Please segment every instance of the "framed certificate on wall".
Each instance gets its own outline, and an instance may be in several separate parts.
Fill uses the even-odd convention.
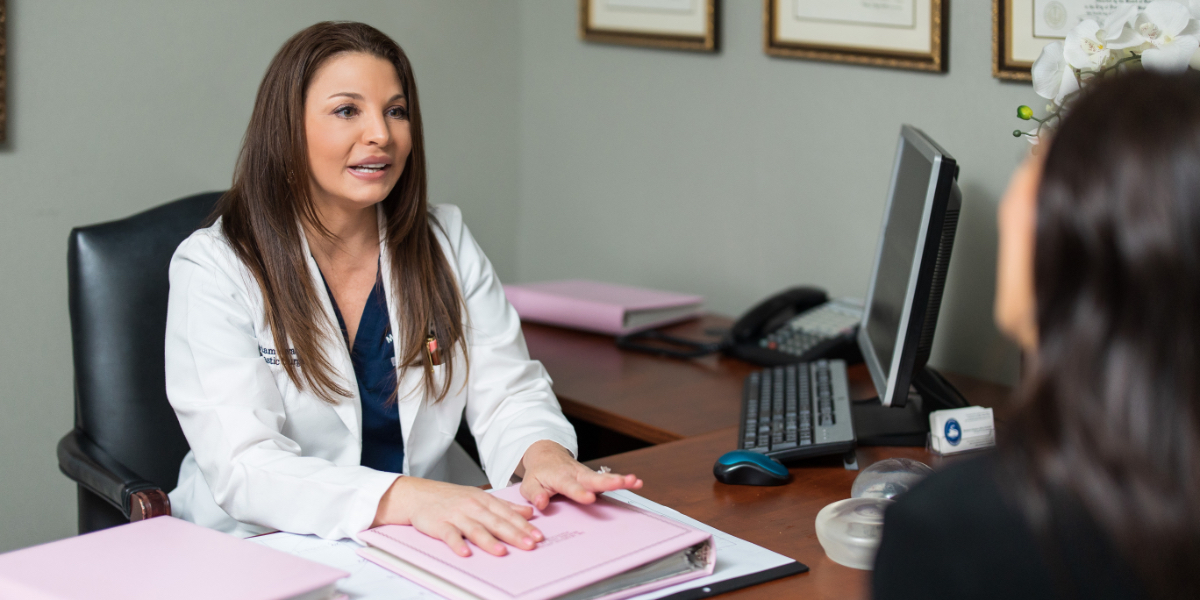
[[[717,0],[579,0],[579,36],[585,41],[711,52],[716,51],[716,22]]]
[[[940,72],[946,69],[945,47],[948,0],[764,0],[764,50],[768,55]]]
[[[7,108],[6,97],[7,90],[6,67],[6,4],[5,0],[0,0],[0,144],[6,141]]]
[[[993,0],[993,76],[1002,79],[1031,81],[1031,67],[1046,44],[1065,39],[1067,32],[1084,19],[1092,19],[1102,23],[1109,13],[1124,4],[1146,5],[1149,0]]]

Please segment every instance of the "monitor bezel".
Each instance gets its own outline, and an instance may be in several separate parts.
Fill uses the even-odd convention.
[[[916,313],[913,309],[923,270],[932,270],[932,263],[937,245],[929,245],[930,225],[938,194],[943,187],[949,195],[953,186],[953,173],[948,177],[943,172],[948,158],[953,163],[953,158],[921,131],[910,125],[903,125],[897,144],[891,179],[879,234],[871,278],[857,335],[857,341],[880,401],[885,406],[903,406],[907,403],[909,386],[912,379],[920,335],[919,328],[911,327]],[[900,323],[889,370],[885,372],[871,342],[867,327],[883,252],[884,237],[890,216],[905,144],[909,144],[923,155],[932,164],[922,213],[920,229],[915,246],[915,253],[906,288]]]

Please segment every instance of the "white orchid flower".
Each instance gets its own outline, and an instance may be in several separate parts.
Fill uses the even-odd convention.
[[[1200,20],[1200,0],[1189,0],[1188,4],[1190,13],[1193,19]],[[1190,63],[1191,68],[1200,70],[1200,50],[1199,50],[1191,56]]]
[[[1046,45],[1032,67],[1032,78],[1035,91],[1038,95],[1051,100],[1056,104],[1061,105],[1065,96],[1079,89],[1079,83],[1074,71],[1068,63],[1064,55],[1064,42],[1057,41]]]
[[[1126,4],[1109,14],[1103,25],[1091,19],[1085,19],[1075,26],[1066,36],[1064,54],[1066,60],[1072,67],[1082,70],[1098,70],[1108,65],[1114,58],[1114,51],[1136,46],[1142,42],[1139,36],[1125,26],[1137,17],[1137,5]]]
[[[1173,0],[1156,0],[1147,6],[1134,22],[1133,29],[1149,47],[1142,52],[1142,64],[1146,69],[1161,72],[1181,72],[1186,70],[1200,48],[1200,25],[1193,19],[1191,10],[1182,4]]]

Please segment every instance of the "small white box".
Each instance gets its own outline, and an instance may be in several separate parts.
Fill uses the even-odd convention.
[[[941,410],[930,413],[931,450],[939,454],[950,454],[991,447],[995,445],[995,434],[993,412],[991,408],[973,406],[964,408]]]

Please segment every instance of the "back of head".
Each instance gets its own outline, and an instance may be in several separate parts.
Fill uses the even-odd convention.
[[[1012,430],[1018,477],[1031,485],[1021,488],[1021,502],[1037,526],[1052,518],[1047,498],[1062,490],[1080,501],[1155,594],[1165,597],[1200,596],[1200,408],[1200,174],[1200,72],[1167,76],[1137,71],[1092,84],[1072,107],[1049,146],[1039,190],[1034,274],[1039,347]]]

